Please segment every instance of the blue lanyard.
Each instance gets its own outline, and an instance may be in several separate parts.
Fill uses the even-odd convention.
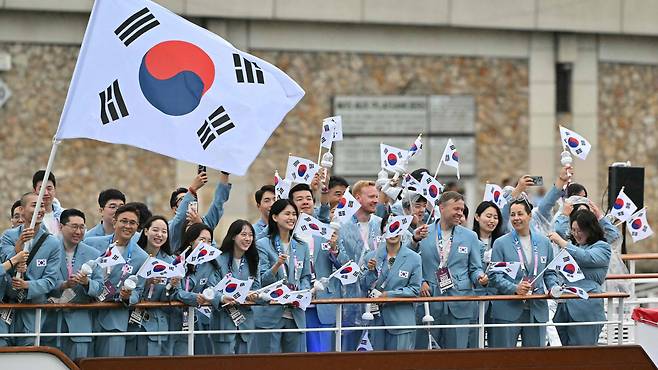
[[[243,255],[240,260],[240,261],[238,269],[238,275],[240,275],[245,261],[245,257]],[[228,268],[229,274],[232,274],[232,268],[234,259],[231,254],[231,256],[228,262]]]
[[[296,248],[296,244],[292,238],[291,237],[289,244],[292,254],[291,252],[293,259],[293,265],[294,279],[297,279],[297,261]],[[284,254],[282,253],[281,240],[279,235],[277,235],[274,240],[276,251],[277,249],[278,255]],[[287,270],[289,269],[287,264],[283,264],[286,269],[283,274],[287,277]]]
[[[441,265],[442,264],[447,264],[447,260],[449,256],[445,256],[446,261],[444,263],[443,258],[443,249],[444,247],[442,241],[442,232],[440,222],[436,222],[436,236],[437,234],[436,242],[437,252],[439,256]],[[451,232],[449,243],[452,246],[455,230],[455,226],[453,226]]]

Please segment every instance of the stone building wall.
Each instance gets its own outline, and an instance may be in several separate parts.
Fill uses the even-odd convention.
[[[80,47],[8,43],[0,43],[0,52],[10,53],[12,60],[12,70],[0,72],[0,77],[13,90],[13,95],[0,112],[0,227],[9,227],[9,213],[11,205],[23,193],[31,190],[31,177],[36,170],[45,168],[76,60]],[[53,170],[57,178],[58,197],[64,207],[77,207],[84,211],[88,217],[87,226],[93,226],[98,220],[98,209],[97,198],[99,191],[109,187],[115,187],[123,191],[130,199],[147,203],[155,213],[168,214],[169,193],[175,184],[175,161],[160,155],[122,145],[112,145],[89,140],[76,139],[64,141],[59,147]]]
[[[599,144],[598,153],[601,165],[599,172],[599,184],[607,184],[608,171],[607,167],[610,163],[630,160],[634,166],[645,167],[644,203],[648,210],[648,221],[658,233],[658,210],[656,206],[658,199],[658,133],[656,122],[658,115],[658,66],[654,65],[599,63]],[[655,236],[634,244],[630,240],[630,235],[627,235],[627,249],[629,253],[658,252],[658,241]]]
[[[527,167],[528,105],[528,65],[526,60],[514,59],[431,56],[377,55],[371,54],[323,52],[281,52],[256,50],[250,52],[276,65],[293,78],[306,91],[306,95],[296,108],[287,116],[282,126],[275,133],[250,169],[250,182],[254,192],[262,183],[270,183],[274,169],[284,170],[289,152],[316,160],[319,141],[319,129],[322,118],[332,115],[332,98],[337,95],[397,95],[470,94],[475,97],[477,114],[476,118],[477,174],[481,185],[487,181],[500,182],[502,178],[519,176]]]

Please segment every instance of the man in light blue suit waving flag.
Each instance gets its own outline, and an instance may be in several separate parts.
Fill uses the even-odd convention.
[[[269,137],[285,116],[303,97],[304,92],[294,81],[273,65],[239,50],[218,36],[187,21],[157,4],[147,0],[97,0],[94,5],[55,139],[90,138],[105,142],[131,145],[172,157],[240,175],[244,174]]]

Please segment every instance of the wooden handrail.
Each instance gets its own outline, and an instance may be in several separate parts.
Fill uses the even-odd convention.
[[[658,259],[658,253],[635,253],[633,254],[623,254],[621,255],[621,259],[625,261],[636,260],[651,260]]]
[[[71,370],[79,370],[79,367],[67,356],[59,349],[51,347],[37,346],[28,346],[24,347],[0,347],[0,354],[7,353],[47,353],[56,357],[66,366]]]
[[[312,303],[317,304],[348,304],[371,303],[404,303],[427,302],[484,301],[498,301],[511,300],[515,301],[526,300],[535,300],[552,299],[551,295],[543,294],[525,296],[513,295],[464,296],[423,297],[411,298],[354,298],[332,299],[321,299],[313,300]],[[64,303],[66,304],[44,303],[39,304],[11,303],[1,303],[0,309],[34,309],[39,308],[48,310],[53,309],[109,309],[126,308],[126,306],[120,303],[98,303],[78,304]],[[129,307],[134,308],[151,308],[188,307],[184,303],[177,301],[170,302],[143,302]],[[608,293],[593,293],[588,296],[591,298],[626,298],[630,296],[626,293],[614,292]],[[577,296],[573,294],[564,294],[559,299],[577,299]]]
[[[638,274],[610,274],[606,276],[606,280],[619,280],[642,279],[658,279],[658,273],[642,273]]]

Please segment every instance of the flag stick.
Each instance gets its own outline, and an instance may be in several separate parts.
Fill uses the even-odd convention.
[[[34,212],[31,219],[29,228],[33,229],[35,227],[37,219],[43,200],[46,188],[46,184],[49,176],[51,172],[54,161],[58,147],[61,141],[53,138],[53,143],[47,164],[44,174],[44,178],[42,180],[42,184],[38,196]],[[33,239],[24,243],[23,250],[27,252],[31,247]],[[22,278],[22,273],[18,272],[14,275],[18,278]]]
[[[546,272],[550,266],[566,249],[561,248],[557,255],[553,258],[550,263],[548,263],[546,267],[530,282],[530,285],[534,285],[534,284],[538,278]]]

